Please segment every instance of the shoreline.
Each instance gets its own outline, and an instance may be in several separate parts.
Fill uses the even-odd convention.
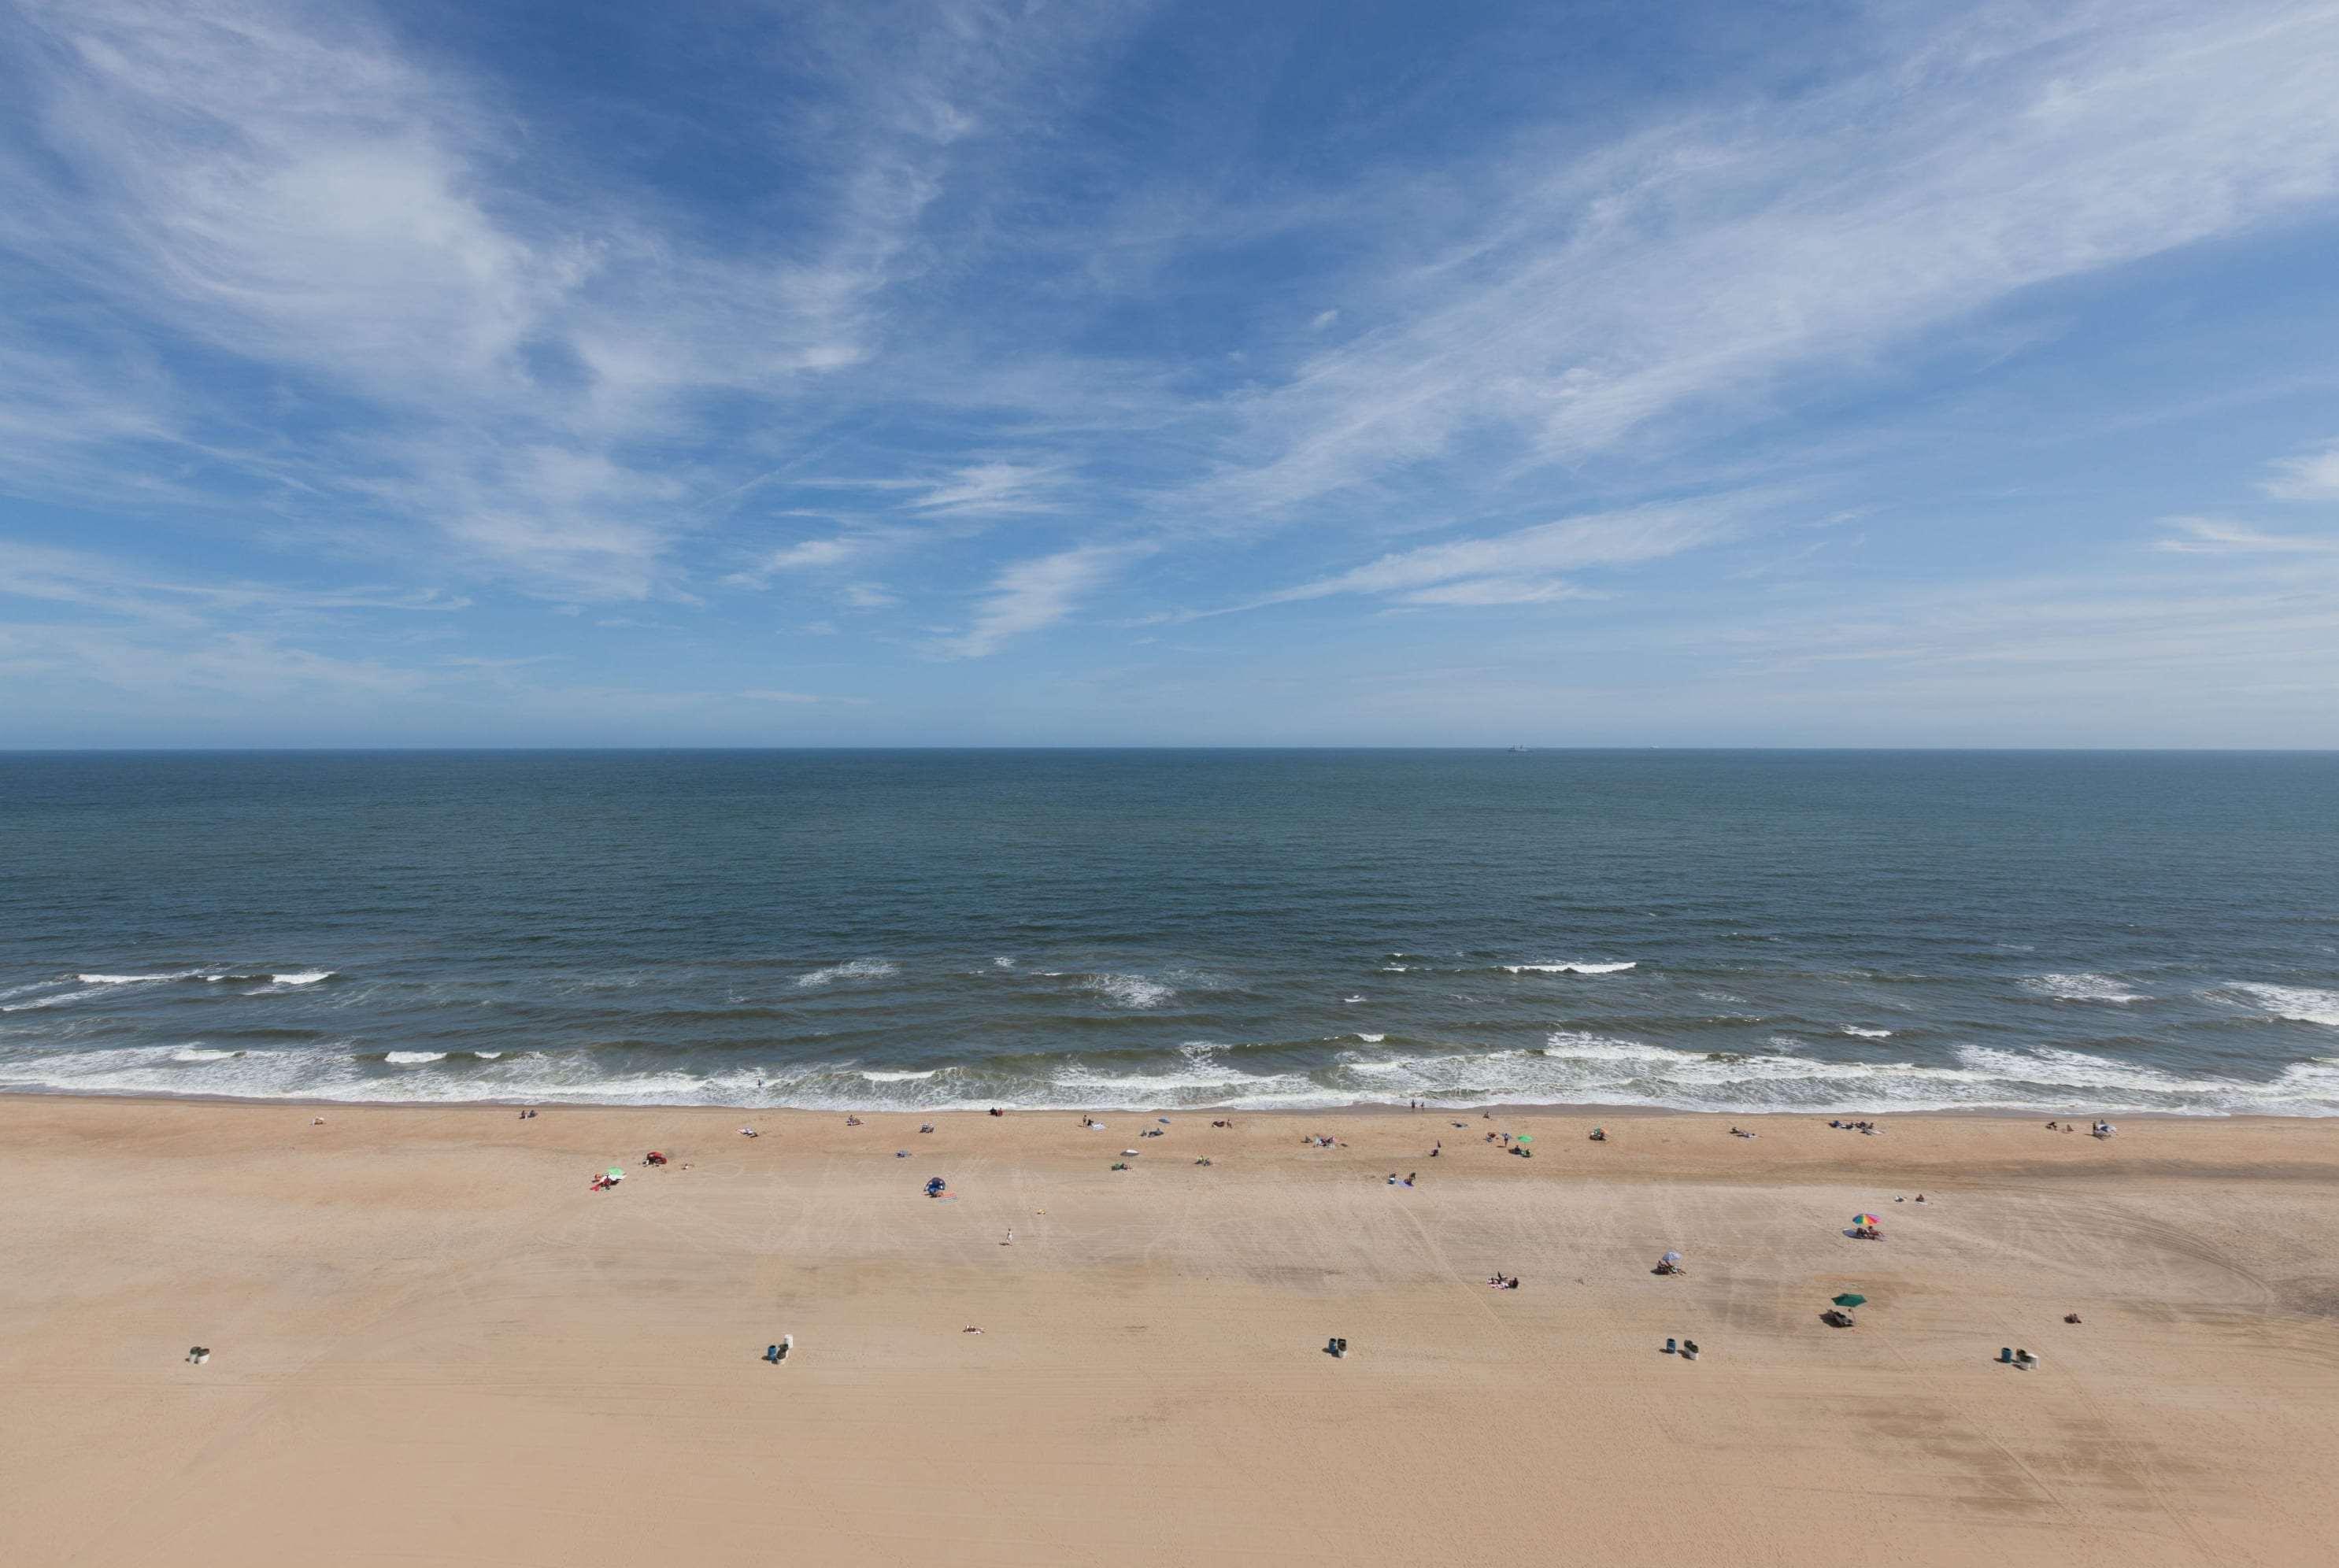
[[[1956,1119],[2020,1121],[2092,1119],[2098,1114],[2121,1121],[2226,1126],[2339,1124],[2339,1115],[2285,1115],[2259,1112],[2070,1109],[1982,1107],[1907,1109],[1811,1109],[1792,1107],[1699,1109],[1640,1104],[1484,1101],[1451,1104],[1426,1102],[1418,1109],[1377,1100],[1318,1107],[1204,1105],[1076,1105],[1000,1108],[1007,1117],[1104,1115],[1237,1115],[1250,1117],[1460,1115],[1551,1115],[1624,1118],[1856,1119],[1869,1120]],[[988,1117],[988,1108],[952,1107],[742,1105],[713,1101],[631,1101],[599,1099],[347,1099],[209,1095],[173,1090],[79,1090],[37,1085],[0,1085],[0,1099],[84,1100],[126,1105],[180,1104],[214,1106],[370,1109],[449,1111],[468,1109],[619,1112],[690,1111],[747,1116]]]

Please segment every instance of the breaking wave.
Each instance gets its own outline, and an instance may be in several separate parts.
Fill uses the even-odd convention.
[[[2048,973],[2024,978],[2020,982],[2026,990],[2058,1001],[2124,1004],[2150,1000],[2143,994],[2128,991],[2123,982],[2110,977],[2089,973]]]
[[[838,980],[868,980],[890,977],[897,973],[897,965],[886,961],[863,959],[814,970],[798,977],[796,983],[799,988],[815,988],[826,986]]]
[[[2339,991],[2238,981],[2224,989],[2245,995],[2274,1016],[2292,1021],[2339,1028]]]
[[[1637,961],[1608,962],[1555,962],[1534,963],[1505,964],[1498,967],[1509,973],[1570,973],[1586,975],[1603,974],[1624,971],[1637,967]]]
[[[1099,993],[1116,1005],[1140,1010],[1150,1010],[1157,1007],[1175,994],[1174,988],[1135,974],[1103,973],[1085,977],[1081,983],[1082,989]]]

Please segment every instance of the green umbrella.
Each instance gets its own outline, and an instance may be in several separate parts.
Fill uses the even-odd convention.
[[[1534,1142],[1533,1135],[1518,1135],[1514,1141],[1524,1144]]]
[[[619,1180],[623,1178],[624,1173],[622,1168],[613,1167],[607,1171],[607,1178],[610,1180]]]
[[[1833,1297],[1833,1305],[1846,1308],[1855,1308],[1865,1304],[1868,1298],[1863,1296],[1856,1293],[1845,1293]]]

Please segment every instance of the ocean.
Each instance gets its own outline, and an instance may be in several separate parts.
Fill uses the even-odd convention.
[[[354,1100],[684,1103],[867,1109],[1319,1107],[1362,1103],[1643,1105],[1740,1112],[1989,1109],[2075,1114],[2339,1114],[2339,754],[1566,751],[1307,751],[0,754],[0,1088]]]

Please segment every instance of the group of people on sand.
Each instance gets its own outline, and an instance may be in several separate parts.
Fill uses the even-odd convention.
[[[1881,1131],[1872,1121],[1866,1120],[1848,1121],[1831,1118],[1828,1125],[1831,1128],[1849,1130],[1856,1130],[1867,1135],[1875,1135]]]
[[[1417,1172],[1409,1172],[1401,1179],[1393,1172],[1388,1175],[1387,1184],[1392,1186],[1401,1186],[1407,1188],[1413,1188]]]
[[[1488,1287],[1500,1290],[1516,1290],[1520,1283],[1518,1277],[1513,1276],[1506,1277],[1498,1271],[1486,1281]]]
[[[2105,1139],[2116,1135],[2117,1130],[2114,1125],[2098,1119],[2091,1124],[2090,1135],[2099,1139]],[[2075,1130],[2075,1124],[2066,1121],[2058,1125],[2055,1120],[2049,1120],[2046,1125],[2048,1130],[2059,1130],[2067,1134]]]

